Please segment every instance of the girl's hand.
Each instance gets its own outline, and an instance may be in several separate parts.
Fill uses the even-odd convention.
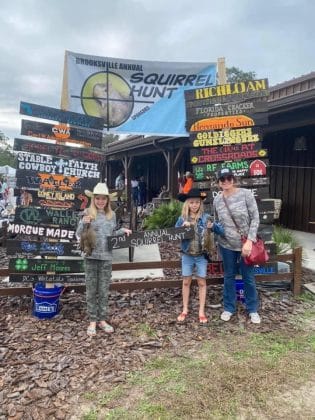
[[[190,222],[186,221],[184,221],[182,225],[182,226],[186,227],[190,227],[191,223],[190,225]]]
[[[124,231],[124,232],[128,237],[131,233],[132,235],[132,230],[128,229],[125,228]]]
[[[83,223],[85,224],[89,224],[91,221],[91,216],[87,215],[86,214],[83,218]]]
[[[252,241],[248,239],[247,239],[245,243],[243,244],[242,251],[242,256],[245,257],[249,256],[251,254],[252,248]]]
[[[210,219],[207,223],[207,228],[210,229],[213,227],[213,221],[212,223]]]

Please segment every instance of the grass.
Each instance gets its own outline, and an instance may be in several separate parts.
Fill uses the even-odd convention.
[[[276,244],[276,254],[280,254],[287,250],[287,248],[292,249],[297,248],[295,247],[301,246],[300,245],[298,241],[292,232],[285,228],[279,225],[275,225],[274,228],[272,238],[273,240]]]
[[[83,420],[104,419],[217,419],[258,418],[268,412],[268,418],[279,418],[286,410],[295,409],[290,398],[280,399],[282,391],[291,387],[296,390],[305,383],[315,378],[315,336],[314,329],[305,331],[302,320],[300,326],[289,333],[283,332],[247,332],[218,334],[212,341],[201,342],[193,348],[181,349],[182,354],[174,357],[166,354],[153,359],[145,365],[143,369],[129,375],[126,384],[116,387],[103,399],[101,395],[93,402],[94,406],[83,418]],[[304,320],[315,320],[315,311],[309,311]],[[272,403],[278,397],[277,403]]]

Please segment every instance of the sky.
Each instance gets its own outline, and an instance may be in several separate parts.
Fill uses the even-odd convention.
[[[225,57],[227,67],[235,66],[244,71],[255,71],[257,78],[268,78],[271,86],[315,71],[314,36],[315,1],[311,0],[206,0],[91,0],[87,1],[69,0],[1,0],[0,5],[0,130],[11,139],[19,137],[21,121],[19,110],[20,101],[60,108],[61,91],[65,50],[92,55],[140,60],[198,62],[215,62],[220,57]]]

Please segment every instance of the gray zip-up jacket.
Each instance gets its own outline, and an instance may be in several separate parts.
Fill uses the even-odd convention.
[[[124,233],[124,228],[119,229],[115,231],[116,225],[116,216],[114,212],[112,217],[109,221],[106,217],[104,213],[97,213],[96,219],[91,222],[91,226],[96,234],[96,245],[90,256],[84,258],[102,260],[112,260],[112,250],[109,250],[107,240],[108,236],[119,235]],[[82,218],[79,222],[76,232],[76,236],[80,237],[83,231],[84,225]]]
[[[251,191],[240,187],[235,193],[227,197],[226,200],[229,206],[231,212],[242,233],[250,240],[255,241],[259,225],[259,214],[256,201]],[[231,250],[240,251],[242,248],[241,236],[232,220],[228,210],[223,199],[222,194],[218,194],[215,198],[213,204],[215,210],[216,218],[222,225],[224,229],[224,236],[218,236],[218,243],[223,247]]]

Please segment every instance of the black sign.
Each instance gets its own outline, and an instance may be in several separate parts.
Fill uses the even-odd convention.
[[[229,129],[214,131],[199,131],[190,133],[190,141],[191,147],[197,148],[202,147],[222,146],[231,145],[244,144],[256,142],[260,142],[260,137],[261,129],[254,127],[246,127],[248,128]]]
[[[97,180],[100,178],[100,170],[99,163],[95,162],[80,161],[73,159],[68,159],[47,155],[43,155],[32,153],[27,153],[19,152],[17,155],[17,169],[28,171],[33,173],[58,174],[66,176],[72,176],[82,178],[93,178]]]
[[[22,120],[21,135],[30,136],[47,140],[53,140],[59,142],[67,142],[81,145],[87,147],[101,148],[102,142],[102,131],[75,127],[71,127],[65,124],[51,124],[34,121]]]
[[[40,226],[47,225],[56,225],[62,227],[70,227],[74,228],[78,225],[79,217],[78,212],[72,210],[66,209],[39,208],[28,206],[30,207],[20,207],[16,208],[15,212],[14,223],[30,225],[36,225]]]
[[[38,282],[51,283],[62,283],[60,284],[69,283],[84,283],[85,278],[85,274],[78,274],[60,275],[62,274],[57,275],[35,274],[9,274],[9,281],[13,283],[34,283]]]
[[[65,111],[58,109],[25,102],[20,102],[20,114],[26,115],[30,116],[44,119],[57,121],[73,125],[102,130],[105,122],[102,118],[94,117],[83,114],[67,111]]]
[[[258,145],[261,143],[251,143],[247,144],[237,145],[244,150],[238,150],[232,151],[234,146],[222,146],[221,149],[226,148],[226,151],[219,152],[215,153],[209,152],[209,149],[217,149],[216,147],[193,149],[190,150],[191,160],[191,164],[199,164],[217,162],[222,161],[239,160],[243,159],[262,158],[267,157],[267,149],[256,149],[254,145]],[[227,150],[231,147],[230,151]]]
[[[237,182],[239,186],[244,187],[252,187],[265,185],[269,185],[270,181],[269,177],[260,177],[258,178],[241,178],[237,179]],[[201,190],[205,190],[210,189],[217,186],[217,181],[215,178],[211,181],[205,181],[195,182],[193,183],[193,187]]]
[[[199,120],[206,118],[215,118],[224,116],[241,115],[247,115],[252,117],[255,119],[256,114],[265,113],[268,111],[268,105],[267,101],[262,101],[248,100],[250,101],[235,102],[216,104],[215,105],[188,107],[186,109],[186,117],[189,125],[190,125]],[[198,102],[194,100],[194,104]]]
[[[258,80],[244,81],[206,87],[184,91],[185,97],[186,108],[204,107],[216,104],[225,103],[227,102],[248,100],[254,98],[260,98],[269,96],[268,87],[268,79],[260,79]]]
[[[114,249],[130,247],[135,247],[145,245],[149,245],[172,241],[178,241],[184,239],[190,239],[193,235],[193,229],[186,227],[182,227],[180,228],[169,228],[146,231],[138,232],[132,234],[128,236],[124,235],[114,236],[108,237],[108,243],[109,249]]]
[[[197,165],[193,166],[193,170],[194,176],[196,181],[209,179],[215,177],[218,171],[224,168],[230,168],[233,172],[234,176],[266,176],[268,160],[256,160],[258,159],[252,161],[248,160],[229,161],[220,163],[212,163],[201,165]]]
[[[75,239],[75,230],[71,230],[63,228],[38,226],[38,225],[9,223],[7,230],[8,234],[17,234],[44,237],[48,239],[66,239],[68,240]]]
[[[74,176],[67,176],[60,174],[56,174],[36,173],[32,171],[18,170],[16,172],[16,186],[19,188],[25,187],[26,188],[34,189],[38,188],[48,190],[54,190],[65,191],[69,192],[80,193],[86,189],[92,189],[97,184],[98,180],[94,179],[85,178],[81,178]]]
[[[55,260],[47,259],[12,258],[9,262],[9,267],[10,273],[29,273],[40,274],[44,273],[49,274],[61,273],[59,274],[74,273],[80,273],[84,272],[84,260],[82,259],[73,260],[65,259],[66,260],[59,259]]]
[[[6,250],[8,255],[21,254],[29,254],[45,256],[81,256],[80,246],[78,242],[49,242],[45,241],[43,242],[37,241],[23,240],[19,240],[9,239],[6,243]]]
[[[42,154],[49,155],[62,156],[85,160],[85,161],[102,162],[104,159],[104,154],[79,147],[70,147],[59,144],[48,143],[18,139],[16,138],[14,141],[14,145],[13,150],[30,153]]]
[[[75,194],[74,192],[46,190],[27,190],[26,192],[28,195],[28,205],[38,206],[44,208],[69,209],[82,211],[87,207],[88,203],[88,197],[84,194]],[[22,192],[20,189],[14,189],[14,196],[21,196]],[[20,205],[26,205],[25,203],[21,202]]]

